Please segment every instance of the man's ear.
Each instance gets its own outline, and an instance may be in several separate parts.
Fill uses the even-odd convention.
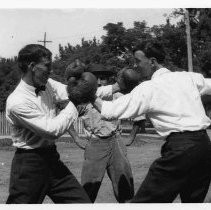
[[[151,58],[150,59],[150,63],[152,67],[155,67],[158,63],[157,64],[157,59],[153,57]]]
[[[30,70],[35,71],[34,68],[35,64],[36,63],[32,62],[28,65],[28,69],[32,69]]]

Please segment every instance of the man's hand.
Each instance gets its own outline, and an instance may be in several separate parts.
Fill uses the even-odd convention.
[[[82,138],[78,136],[75,138],[75,144],[80,148],[84,150],[85,150],[86,145],[88,142],[88,140],[87,139],[82,137]]]
[[[69,130],[67,130],[70,135],[75,143],[78,147],[84,150],[88,141],[85,139],[80,137],[76,131],[75,130],[73,126],[74,125],[72,125]]]

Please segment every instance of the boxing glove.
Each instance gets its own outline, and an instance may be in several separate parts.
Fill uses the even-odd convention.
[[[119,86],[122,93],[125,94],[126,94],[132,91],[140,82],[140,77],[139,73],[138,73],[134,70],[132,69],[124,68],[120,70],[117,75],[117,82]]]
[[[95,95],[97,88],[97,80],[95,76],[92,73],[88,72],[83,72],[80,77],[79,79],[75,80],[70,79],[68,82],[67,89],[69,100],[72,101],[77,107],[77,105],[87,103],[92,101],[95,99]]]

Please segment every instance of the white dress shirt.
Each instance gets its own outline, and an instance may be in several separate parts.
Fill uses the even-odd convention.
[[[211,94],[211,79],[205,79],[200,73],[182,72],[172,72],[165,68],[161,68],[154,73],[151,80],[142,83],[135,88],[128,94],[121,97],[113,102],[104,101],[102,105],[101,115],[109,119],[124,119],[136,117],[146,113],[150,119],[158,133],[162,136],[167,136],[172,132],[193,131],[205,129],[210,125],[211,121],[206,115],[201,100],[201,95],[206,94]]]
[[[55,144],[55,140],[69,129],[72,124],[78,117],[78,113],[76,108],[71,101],[69,102],[65,109],[64,109],[56,116],[56,110],[55,103],[61,101],[67,100],[68,98],[66,89],[66,85],[51,79],[49,79],[46,85],[46,90],[39,92],[38,96],[36,96],[34,87],[29,85],[22,80],[20,82],[16,88],[9,96],[7,100],[6,107],[6,116],[11,126],[12,134],[13,146],[26,149],[31,149],[40,147],[44,147]]]

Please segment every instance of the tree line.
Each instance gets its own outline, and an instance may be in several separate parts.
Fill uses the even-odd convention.
[[[185,11],[182,9],[175,9],[173,13],[166,17],[166,23],[149,27],[146,21],[134,21],[133,27],[126,29],[122,22],[114,23],[108,23],[102,28],[106,31],[106,35],[102,36],[100,41],[94,37],[90,40],[81,39],[81,44],[74,46],[69,43],[65,46],[59,45],[59,53],[55,57],[52,64],[53,72],[51,77],[59,81],[64,82],[65,78],[64,77],[65,68],[74,60],[78,58],[86,64],[87,68],[92,64],[103,64],[108,69],[117,73],[122,67],[133,67],[134,61],[131,51],[138,42],[151,41],[155,40],[161,43],[164,47],[167,53],[165,64],[168,68],[174,71],[188,70],[186,34],[184,17],[180,14]],[[211,77],[211,9],[207,8],[202,8],[198,9],[192,8],[187,10],[189,10],[192,42],[193,68],[194,71],[203,73],[205,77]],[[0,111],[4,111],[7,97],[14,89],[20,79],[21,75],[18,69],[17,62],[17,57],[12,58],[0,58]],[[176,24],[172,24],[171,20],[178,17],[180,15],[180,19]]]

